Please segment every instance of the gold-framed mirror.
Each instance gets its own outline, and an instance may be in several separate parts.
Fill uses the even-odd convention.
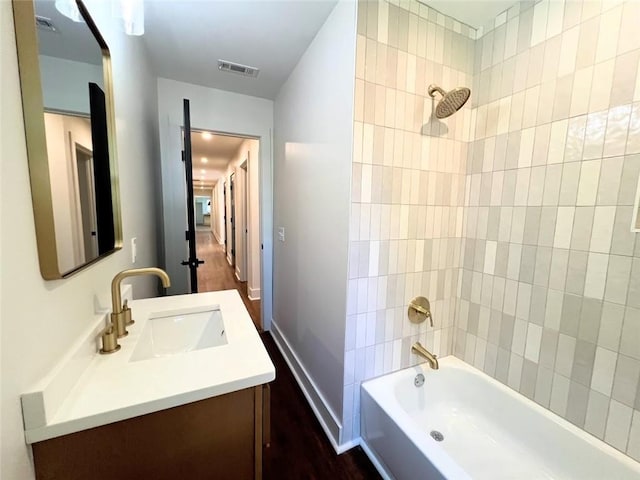
[[[115,139],[115,128],[110,54],[107,45],[81,0],[60,2],[52,0],[13,0],[13,7],[32,199],[41,274],[47,280],[65,278],[121,248],[122,236]],[[64,4],[75,14],[74,20],[56,9],[57,3]]]

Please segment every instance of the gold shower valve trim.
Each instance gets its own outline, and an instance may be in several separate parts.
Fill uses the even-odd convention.
[[[417,296],[411,301],[408,306],[408,316],[410,321],[417,324],[421,323],[429,318],[431,327],[433,327],[433,318],[431,314],[430,303],[428,299],[421,296]]]

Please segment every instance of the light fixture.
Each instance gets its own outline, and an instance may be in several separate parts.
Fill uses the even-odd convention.
[[[207,163],[208,161],[207,157],[201,157],[201,162],[203,163]]]
[[[203,176],[206,172],[206,170],[202,169],[200,171]]]
[[[139,36],[144,34],[144,5],[143,0],[114,0],[112,3],[112,17],[122,19],[124,31],[129,35]],[[79,10],[76,0],[55,0],[55,7],[60,13],[75,22],[85,22]]]
[[[78,8],[77,4],[75,0],[55,0],[55,6],[58,11],[63,15],[69,18],[75,22],[85,22]]]
[[[212,138],[212,134],[208,132],[202,132],[201,134],[203,139],[208,141],[209,140]]]
[[[129,35],[139,36],[144,34],[144,5],[143,0],[119,0],[113,2],[112,13],[114,17],[122,19],[125,33]]]

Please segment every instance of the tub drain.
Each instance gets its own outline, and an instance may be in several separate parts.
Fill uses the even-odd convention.
[[[430,432],[430,436],[435,440],[438,442],[440,442],[444,440],[444,437],[442,433],[438,431],[434,430]]]

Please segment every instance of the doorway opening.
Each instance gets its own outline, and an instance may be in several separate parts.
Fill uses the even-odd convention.
[[[205,262],[197,268],[198,292],[218,291],[232,289],[238,290],[257,328],[262,331],[261,306],[261,279],[262,253],[260,241],[260,221],[259,138],[192,128],[191,133],[193,193],[194,197],[194,223],[196,227],[196,246],[197,258]]]

